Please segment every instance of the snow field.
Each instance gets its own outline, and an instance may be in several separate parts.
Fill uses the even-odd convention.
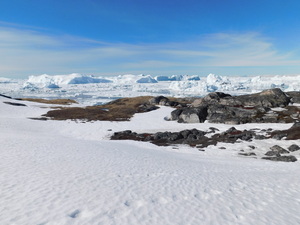
[[[45,113],[48,109],[38,107],[36,103],[25,102],[29,107],[17,107],[1,103],[5,100],[0,96],[0,161],[0,212],[0,225],[30,225],[35,224],[52,225],[137,224],[177,225],[198,224],[245,224],[249,225],[272,224],[276,225],[300,223],[300,194],[298,190],[300,179],[299,161],[295,163],[270,162],[258,159],[239,157],[230,148],[246,148],[250,143],[224,144],[227,150],[220,150],[218,146],[211,146],[204,152],[184,146],[159,147],[149,143],[129,141],[111,141],[107,138],[111,132],[127,129],[131,129],[138,132],[148,132],[162,129],[175,131],[194,127],[205,130],[212,126],[224,131],[230,126],[211,124],[180,124],[164,120],[171,110],[166,107],[148,113],[138,114],[129,122],[105,122],[83,123],[71,121],[39,121],[26,119]],[[273,144],[261,141],[250,144],[263,148]],[[248,127],[267,126],[267,124],[247,124]],[[290,125],[272,125],[283,128],[291,126]]]

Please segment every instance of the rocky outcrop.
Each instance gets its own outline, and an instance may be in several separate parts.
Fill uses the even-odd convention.
[[[245,141],[251,141],[256,138],[256,134],[254,131],[248,130],[241,131],[236,129],[233,127],[224,132],[217,133],[215,128],[210,128],[209,131],[203,131],[195,129],[187,130],[183,130],[179,132],[158,132],[153,134],[147,133],[143,133],[139,134],[135,132],[128,130],[119,132],[115,132],[111,137],[112,140],[128,140],[145,141],[149,141],[157,145],[185,144],[192,146],[196,146],[200,148],[206,147],[210,145],[215,145],[219,142],[230,143],[234,143],[238,140]],[[209,137],[205,136],[208,134],[214,134]]]
[[[258,123],[289,123],[297,121],[300,117],[300,108],[293,106],[289,106],[289,104],[294,97],[291,97],[278,88],[267,90],[262,92],[248,95],[234,96],[220,92],[211,93],[203,98],[196,99],[191,105],[191,107],[185,108],[172,112],[171,116],[171,120],[177,120],[178,122],[189,123],[194,123],[203,122],[206,120],[213,123],[240,124],[257,122]],[[284,110],[271,110],[276,107],[284,107]],[[296,96],[293,92],[291,95]],[[205,113],[203,113],[203,109],[205,109]]]
[[[257,129],[249,130],[238,130],[234,127],[230,128],[224,132],[219,132],[219,130],[215,128],[211,127],[208,131],[203,131],[196,129],[188,129],[177,132],[169,132],[169,131],[153,133],[138,133],[127,130],[114,133],[111,137],[112,140],[132,140],[150,142],[157,145],[161,146],[165,146],[181,144],[186,144],[199,149],[199,151],[205,151],[205,147],[212,145],[216,145],[219,143],[226,143],[247,142],[251,142],[255,139],[268,139],[272,138],[268,132],[264,135],[258,134],[261,132]],[[269,151],[265,152],[262,158],[266,160],[288,162],[294,162],[298,159],[294,156],[298,154],[293,152],[300,150],[300,146],[293,144],[288,147],[288,150],[278,145],[270,147]],[[242,157],[251,157],[258,158],[262,153],[260,149],[256,149],[255,145],[249,145],[245,150],[241,150],[238,154]],[[218,149],[226,149],[225,147],[221,147]]]
[[[262,159],[274,161],[290,162],[294,162],[298,160],[297,159],[294,155],[286,155],[290,153],[289,151],[277,145],[275,145],[270,148],[270,151],[269,151],[264,154],[268,157],[262,157]],[[293,149],[294,147],[290,146],[289,149]],[[285,154],[283,157],[282,154]]]
[[[274,88],[276,89],[271,89],[263,91],[259,93],[246,95],[234,96],[220,92],[216,92],[210,93],[206,96],[204,98],[195,100],[192,104],[193,107],[197,107],[207,103],[207,105],[214,104],[219,104],[234,107],[238,107],[236,106],[243,107],[283,107],[287,106],[290,102],[291,97],[286,94],[279,88]]]
[[[207,115],[206,119],[210,122],[213,123],[218,123],[235,124],[248,123],[258,114],[258,110],[254,109],[247,109],[236,107],[232,107],[224,105],[219,104],[216,104],[208,106]]]
[[[290,102],[290,97],[287,96],[281,89],[277,88],[274,89],[272,89],[266,90],[256,94],[244,95],[239,96],[235,97],[236,100],[241,102],[240,103],[244,106],[248,106],[257,107],[261,106],[262,107],[283,107],[287,106]]]

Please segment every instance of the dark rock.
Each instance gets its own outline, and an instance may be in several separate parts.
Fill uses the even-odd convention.
[[[174,101],[169,101],[165,103],[165,106],[175,107],[179,105],[179,103]]]
[[[264,154],[267,156],[276,156],[276,155],[280,156],[280,154],[274,151],[269,151]]]
[[[178,122],[191,123],[195,123],[202,122],[206,120],[213,123],[238,124],[258,122],[263,123],[294,122],[299,116],[300,111],[295,108],[289,113],[272,111],[271,108],[276,107],[287,107],[290,102],[290,97],[278,88],[266,90],[255,94],[237,96],[233,96],[220,92],[216,92],[210,93],[203,98],[197,99],[192,103],[193,107],[183,108],[183,111],[177,111],[171,114],[172,120],[177,120]],[[276,137],[280,139],[280,136]],[[199,111],[199,106],[201,110]]]
[[[0,96],[5,98],[12,99],[12,97],[6,95],[0,94]]]
[[[300,147],[298,145],[294,144],[290,146],[289,145],[288,149],[291,153],[292,152],[300,150]]]
[[[171,120],[179,120],[180,118],[181,112],[182,114],[183,109],[177,109],[171,112]]]
[[[295,122],[291,128],[291,129],[294,128],[300,128],[300,122]]]
[[[182,122],[187,123],[202,123],[206,120],[207,114],[207,108],[206,106],[202,106],[202,107],[194,107],[188,108],[190,107],[184,108],[183,108],[179,116],[179,120],[182,120]],[[177,114],[179,113],[175,113],[175,115]],[[172,117],[173,119],[173,116]]]
[[[169,98],[162,96],[156,96],[158,97],[153,97],[153,98],[149,100],[149,104],[152,105],[160,105],[174,107],[186,107],[186,103],[180,103],[176,101],[173,101],[169,100]]]
[[[20,103],[10,102],[3,102],[3,103],[15,106],[26,106],[28,105]]]
[[[180,131],[180,133],[183,137],[184,138],[186,139],[191,133],[191,131],[189,130],[182,130],[184,131]]]
[[[209,93],[208,95],[203,98],[201,104],[214,104],[218,103],[224,105],[230,106],[257,107],[262,107],[263,110],[266,107],[274,107],[287,106],[290,102],[290,97],[287,96],[281,89],[277,88],[273,89],[271,89],[263,91],[259,93],[246,95],[235,96],[231,96],[227,94],[220,92]]]
[[[238,130],[234,127],[232,127],[230,128],[223,133],[225,134],[229,134],[233,132],[236,132]]]
[[[289,96],[291,98],[291,102],[294,103],[300,103],[300,92],[298,91],[293,91],[289,92],[286,92],[287,96]]]
[[[248,156],[255,156],[257,155],[253,152],[249,152],[247,153],[239,153],[239,155]]]
[[[201,137],[205,135],[206,133],[203,131],[198,130],[194,128],[194,129],[191,130],[191,133],[197,136],[198,138],[198,136]]]
[[[279,154],[286,154],[290,152],[285,149],[277,145],[275,145],[270,148],[271,150],[272,151]]]
[[[273,89],[271,89],[260,92],[261,93],[246,95],[236,96],[237,99],[241,102],[243,106],[253,106],[272,107],[283,107],[287,106],[290,102],[290,97],[287,96],[281,89],[277,88]]]
[[[218,104],[213,104],[215,105],[209,105],[208,108],[207,112],[208,112],[207,120],[212,123],[216,123],[237,124],[241,124],[245,123],[252,122],[253,118],[257,115],[257,111],[252,109],[243,109],[243,108],[227,106]]]
[[[165,105],[168,101],[169,103],[169,99],[163,96],[159,96],[155,97],[149,100],[150,104],[161,105]]]
[[[175,141],[183,138],[183,137],[179,131],[179,133],[177,132],[170,134],[169,139],[171,141]]]
[[[219,131],[219,129],[213,127],[209,127],[209,130],[211,130],[210,134],[211,133],[216,133],[214,132]]]
[[[195,100],[194,101],[192,104],[193,107],[197,107],[205,105],[209,105],[219,103],[221,99],[227,97],[231,97],[231,95],[223,93],[224,92],[214,92],[210,93],[203,98],[199,98]]]
[[[284,139],[289,140],[296,140],[300,139],[300,122],[296,122],[292,127],[286,130],[278,131],[274,131],[270,133],[271,137],[274,137],[276,135],[281,135],[286,134],[286,138]]]
[[[255,134],[254,137],[254,139],[259,140],[267,139],[267,137],[263,135],[259,135]]]
[[[171,133],[169,132],[158,132],[154,134],[153,138],[154,140],[167,139],[169,138]]]
[[[187,140],[191,141],[196,140],[197,140],[197,136],[196,135],[191,133],[191,134],[188,135]]]
[[[184,108],[180,116],[179,117],[181,122],[186,123],[199,123],[200,121],[198,114],[198,112],[196,108]]]
[[[283,138],[287,137],[287,133],[280,133],[276,134],[272,137],[277,140],[281,140]]]
[[[46,121],[49,119],[45,117],[40,117],[38,118],[28,118],[32,120]]]
[[[149,112],[157,109],[160,108],[154,105],[148,104],[147,104],[143,104],[139,106],[138,111],[139,112]]]
[[[262,159],[274,161],[290,162],[294,162],[298,160],[297,159],[295,156],[291,155],[287,156],[283,156],[269,157],[262,157]]]

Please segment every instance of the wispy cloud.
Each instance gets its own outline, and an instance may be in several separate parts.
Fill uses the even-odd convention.
[[[174,43],[131,44],[125,43],[110,43],[84,38],[65,35],[47,35],[45,32],[37,31],[31,28],[9,27],[3,25],[0,28],[0,76],[6,76],[13,75],[26,76],[32,74],[46,73],[53,74],[77,72],[85,73],[106,74],[112,74],[132,72],[143,73],[158,73],[159,71],[170,72],[178,71],[178,73],[196,73],[203,67],[228,67],[289,66],[298,65],[300,61],[294,54],[277,50],[270,40],[255,32],[243,33],[222,33],[206,35],[201,37],[196,40]]]

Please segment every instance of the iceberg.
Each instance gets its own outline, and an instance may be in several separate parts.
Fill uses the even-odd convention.
[[[91,75],[83,75],[76,73],[72,73],[74,74],[64,75],[55,75],[53,76],[45,74],[37,76],[31,75],[33,76],[29,76],[29,79],[24,83],[23,87],[24,89],[29,88],[34,88],[32,87],[39,88],[58,88],[62,85],[75,84],[99,83],[110,83],[113,81],[99,77],[95,77]]]

